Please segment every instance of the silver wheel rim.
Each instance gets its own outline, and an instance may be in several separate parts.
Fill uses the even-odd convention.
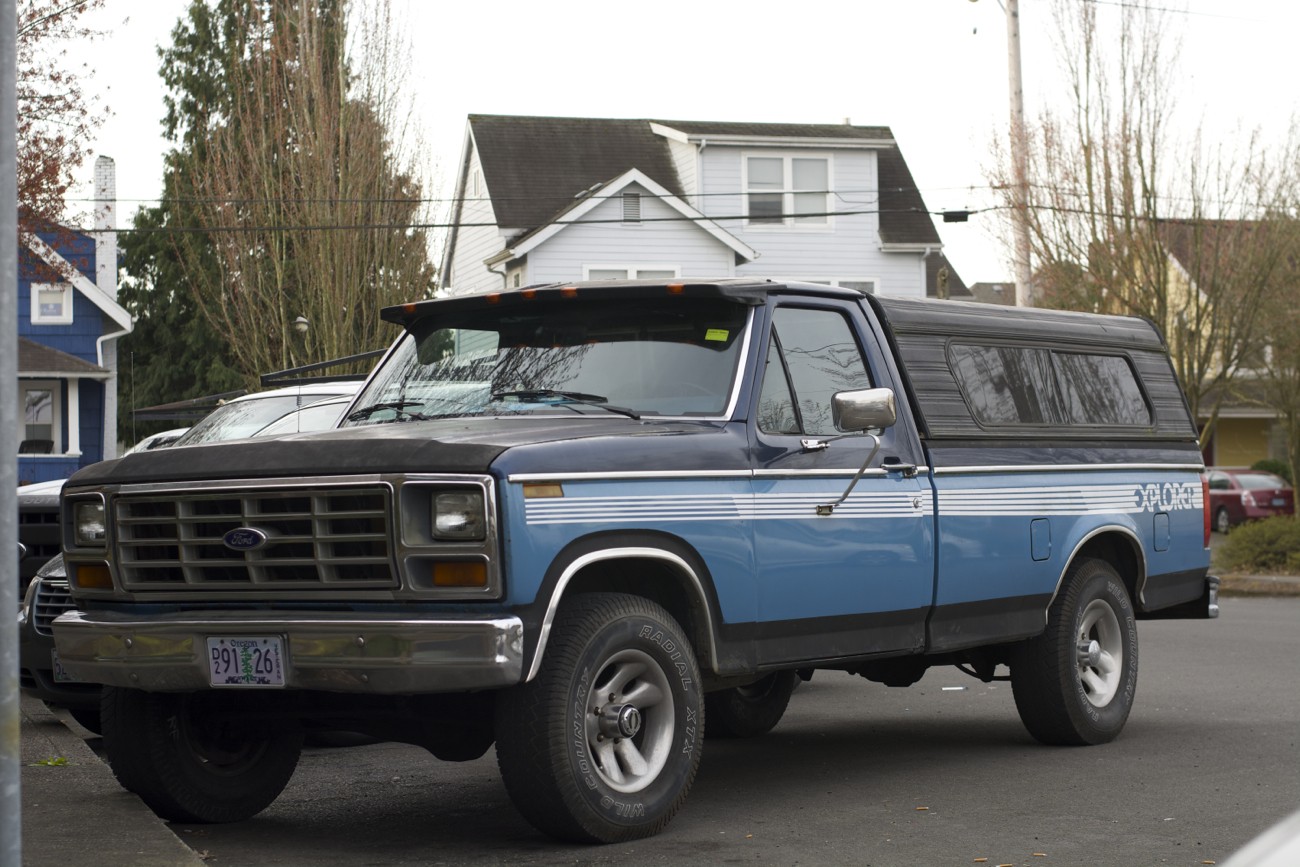
[[[653,783],[667,763],[675,730],[675,708],[671,687],[665,672],[646,652],[628,648],[613,655],[601,665],[587,696],[586,733],[587,747],[593,766],[603,782],[613,790],[623,793],[639,792]]]
[[[1077,675],[1088,700],[1094,707],[1106,707],[1116,695],[1121,681],[1124,659],[1123,639],[1119,620],[1112,607],[1103,600],[1092,600],[1082,613],[1077,638]]]

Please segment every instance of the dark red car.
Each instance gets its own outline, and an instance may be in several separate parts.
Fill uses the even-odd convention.
[[[1295,513],[1293,488],[1282,477],[1263,471],[1246,469],[1211,467],[1208,471],[1210,506],[1214,529],[1222,533],[1228,532],[1230,528],[1245,521]]]

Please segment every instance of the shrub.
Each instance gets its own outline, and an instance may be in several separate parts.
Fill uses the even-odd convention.
[[[1227,571],[1237,571],[1261,574],[1300,573],[1300,522],[1288,516],[1244,523],[1234,529],[1217,551],[1218,566]]]
[[[1281,477],[1290,485],[1294,484],[1292,477],[1291,468],[1288,462],[1274,459],[1262,459],[1251,466],[1252,470],[1268,472]]]

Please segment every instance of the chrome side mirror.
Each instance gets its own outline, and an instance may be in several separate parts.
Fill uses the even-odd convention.
[[[893,426],[897,420],[897,413],[895,393],[891,388],[874,388],[839,392],[833,395],[832,402],[833,421],[839,431],[857,432],[873,429],[883,429]]]

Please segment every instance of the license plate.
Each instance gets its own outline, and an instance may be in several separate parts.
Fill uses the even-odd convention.
[[[58,655],[57,650],[51,650],[51,659],[53,674],[53,678],[56,683],[64,683],[79,682],[77,679],[70,675],[62,665]]]
[[[1275,498],[1271,500],[1274,507],[1281,507],[1286,505],[1286,500],[1283,498]]]
[[[249,637],[207,637],[208,659],[211,685],[215,687],[231,686],[236,687],[284,687],[283,652],[282,638],[275,636],[253,636]]]

